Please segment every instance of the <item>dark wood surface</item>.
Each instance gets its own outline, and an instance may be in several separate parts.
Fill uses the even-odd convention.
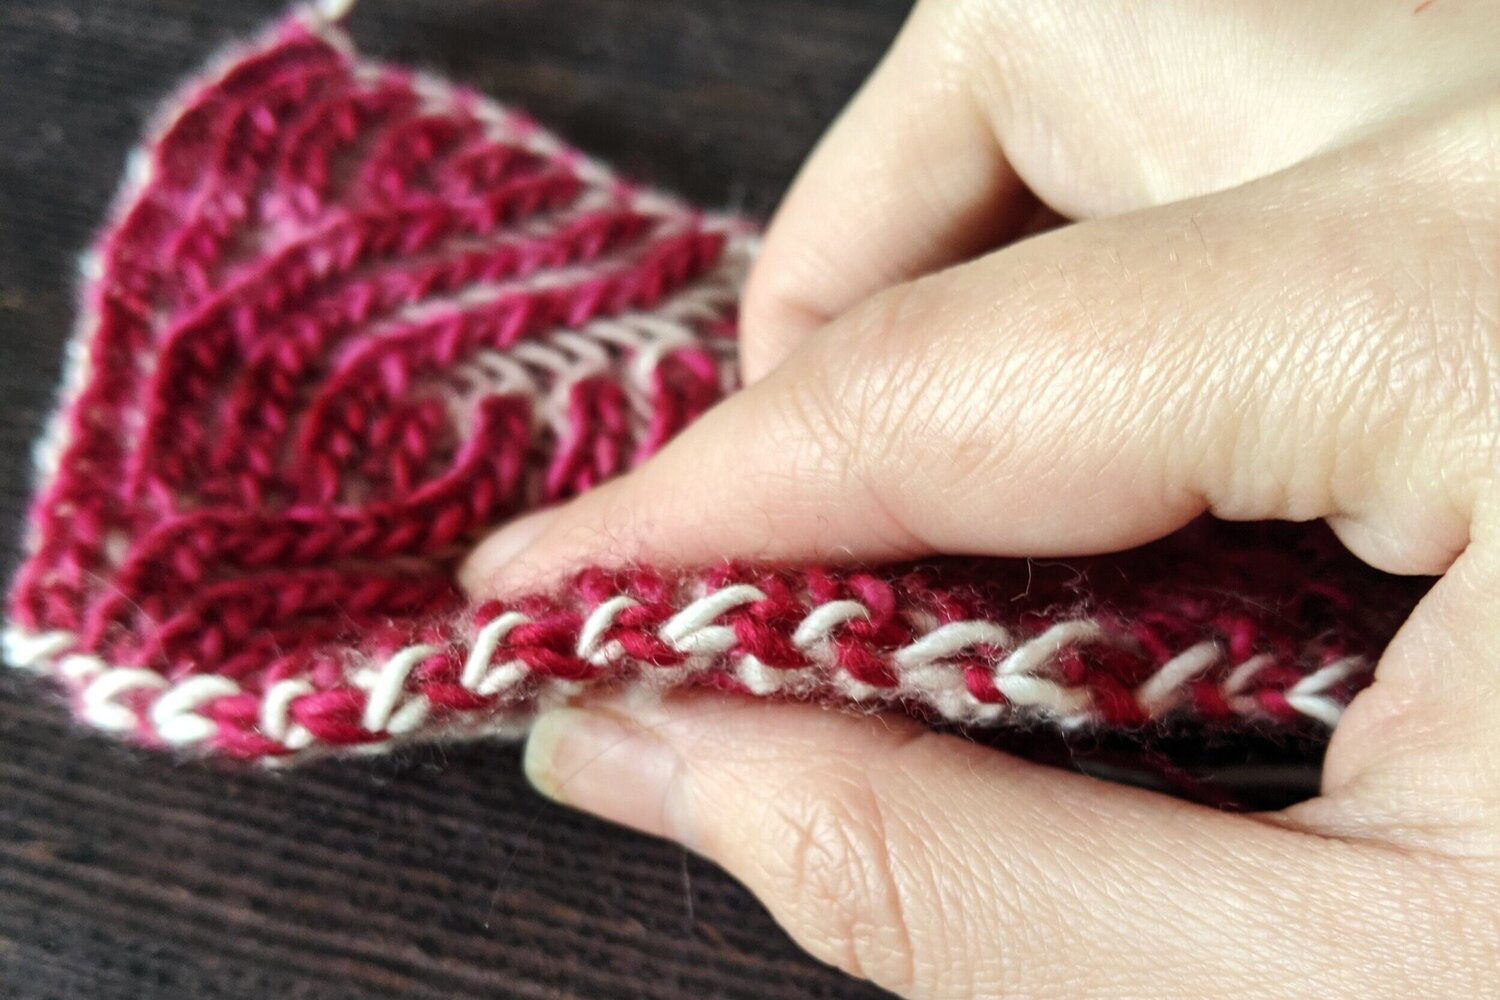
[[[544,803],[521,780],[515,748],[490,744],[269,773],[130,751],[73,727],[53,692],[32,678],[0,670],[0,998],[664,997],[863,997],[876,993],[801,956],[758,904],[727,877],[673,846],[641,838]],[[571,139],[636,176],[710,203],[766,213],[812,142],[883,50],[905,11],[901,0],[361,0],[352,31],[370,53],[427,64],[529,110]],[[278,13],[279,0],[0,0],[0,505],[8,577],[29,485],[28,450],[49,408],[72,312],[74,262],[108,204],[127,151],[157,99],[212,51]]]

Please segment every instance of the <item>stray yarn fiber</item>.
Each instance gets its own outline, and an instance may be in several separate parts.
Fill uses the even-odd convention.
[[[645,458],[733,387],[736,298],[756,243],[755,227],[627,182],[514,111],[431,75],[361,59],[340,29],[308,9],[228,53],[171,101],[130,165],[111,220],[85,264],[82,307],[61,408],[37,451],[38,485],[24,561],[10,593],[6,659],[58,679],[84,722],[148,745],[284,761],[327,750],[522,731],[537,710],[602,686],[701,687],[913,714],[936,723],[1325,731],[1370,678],[1378,653],[1415,598],[1410,587],[1358,565],[1319,527],[1201,523],[1168,540],[1119,556],[1052,562],[950,559],[875,569],[720,566],[689,572],[589,569],[555,592],[474,606],[455,587],[453,572],[466,547],[504,517],[579,493]]]

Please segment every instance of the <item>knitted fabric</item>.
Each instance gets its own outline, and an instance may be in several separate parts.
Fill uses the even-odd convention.
[[[721,566],[693,572],[588,569],[555,593],[471,605],[452,577],[466,546],[508,515],[575,494],[642,460],[734,386],[735,299],[756,241],[753,227],[626,182],[514,112],[429,75],[360,59],[336,25],[303,10],[224,58],[171,102],[131,166],[111,221],[90,257],[63,405],[38,453],[39,481],[25,560],[11,592],[6,658],[60,679],[85,722],[148,744],[281,760],[329,749],[519,730],[538,709],[592,689],[623,685],[692,686],[910,712],[935,722],[1125,728],[1175,721],[1188,726],[1325,731],[1371,675],[1375,658],[1413,599],[1410,588],[1355,564],[1321,528],[1204,524],[1127,555],[1052,562],[953,560],[870,570]]]

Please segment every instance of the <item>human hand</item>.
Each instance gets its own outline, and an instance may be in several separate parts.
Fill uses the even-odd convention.
[[[1031,765],[907,723],[701,696],[645,704],[595,701],[543,717],[528,744],[528,770],[542,789],[568,803],[692,846],[736,874],[812,954],[909,996],[1494,996],[1500,956],[1500,490],[1500,52],[1500,6],[1487,0],[1379,0],[1041,5],[1009,0],[925,0],[882,65],[809,162],[773,223],[745,298],[742,360],[749,386],[700,419],[651,462],[551,513],[508,527],[480,548],[465,570],[471,588],[486,594],[525,588],[606,554],[657,563],[882,561],[945,552],[1043,556],[1115,550],[1169,533],[1206,509],[1231,519],[1326,518],[1356,555],[1390,572],[1442,573],[1332,737],[1319,798],[1275,814],[1235,816]],[[1011,244],[1048,217],[1041,205],[1080,222]]]

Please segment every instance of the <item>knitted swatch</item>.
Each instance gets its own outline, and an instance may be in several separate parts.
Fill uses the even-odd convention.
[[[38,453],[40,487],[10,605],[7,659],[58,677],[87,723],[146,743],[263,758],[520,729],[540,707],[604,685],[697,686],[913,713],[938,723],[1130,727],[1164,724],[1305,731],[1332,727],[1416,595],[1410,586],[1359,566],[1321,528],[1203,524],[1127,555],[1055,562],[948,560],[870,571],[723,566],[693,573],[589,569],[556,593],[470,606],[452,575],[467,546],[508,515],[577,493],[645,458],[734,385],[735,298],[755,244],[754,228],[625,182],[516,113],[439,78],[359,59],[341,30],[311,12],[297,12],[256,42],[231,52],[172,102],[130,168],[112,220],[86,264],[84,302],[61,411]]]

